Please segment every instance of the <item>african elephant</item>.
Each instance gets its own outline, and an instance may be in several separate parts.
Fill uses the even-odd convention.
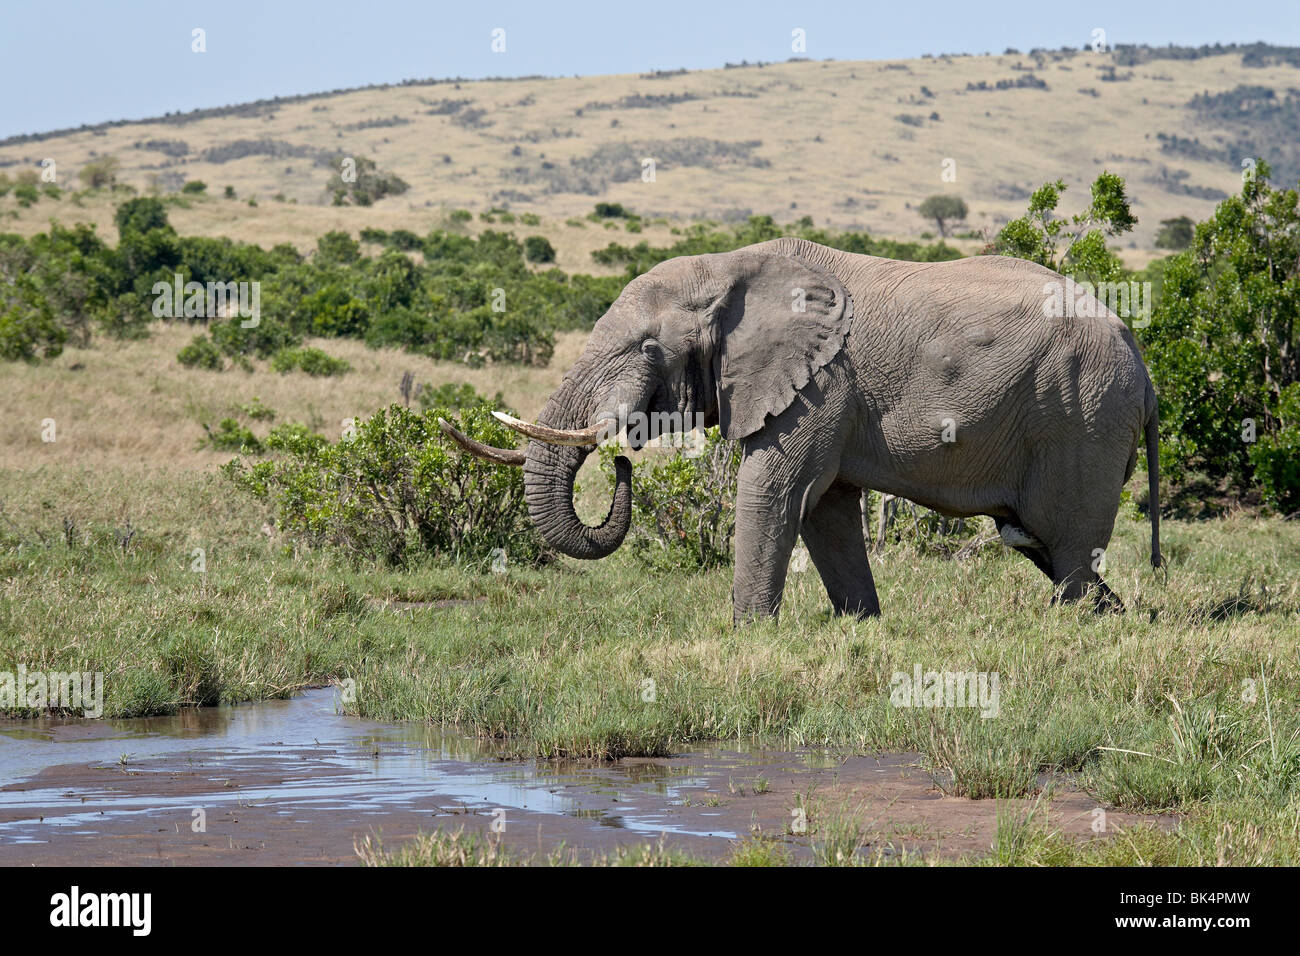
[[[575,474],[601,434],[609,432],[621,406],[643,413],[695,413],[743,446],[736,501],[734,621],[778,614],[793,546],[801,534],[837,614],[876,615],[880,611],[859,518],[860,488],[902,496],[951,517],[992,516],[1006,544],[1030,559],[1056,585],[1055,597],[1073,601],[1089,593],[1100,607],[1123,608],[1095,569],[1111,535],[1122,487],[1131,474],[1143,439],[1150,476],[1151,561],[1159,567],[1157,399],[1136,343],[1125,324],[1087,294],[1071,317],[1052,318],[1045,304],[1065,277],[1031,262],[996,255],[922,264],[847,253],[804,240],[781,238],[729,252],[671,259],[630,282],[594,328],[585,349],[533,424],[500,417],[531,439],[525,452],[488,448],[455,433],[464,448],[523,468],[530,516],[552,547],[575,558],[600,559],[619,547],[629,527],[631,468],[626,458],[616,459],[616,485],[609,514],[600,526],[588,527],[575,514],[572,497]]]

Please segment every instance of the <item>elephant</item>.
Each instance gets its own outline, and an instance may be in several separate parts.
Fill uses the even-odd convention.
[[[1151,566],[1159,568],[1158,407],[1155,391],[1131,331],[1086,290],[1069,316],[1056,317],[1046,304],[1068,283],[1063,275],[1032,262],[993,254],[942,262],[899,261],[842,251],[788,236],[727,252],[670,258],[630,282],[594,327],[583,352],[533,423],[497,416],[530,439],[525,450],[493,449],[442,425],[465,450],[522,469],[529,515],[551,547],[577,559],[600,559],[620,547],[631,521],[631,464],[619,455],[610,511],[600,526],[584,525],[572,504],[575,474],[591,450],[628,412],[693,415],[742,446],[736,493],[733,622],[778,616],[793,546],[801,535],[836,614],[875,616],[880,610],[858,510],[863,488],[899,496],[951,517],[991,516],[1004,543],[1032,561],[1053,582],[1053,601],[1090,598],[1098,611],[1124,609],[1097,571],[1143,440],[1150,479]]]

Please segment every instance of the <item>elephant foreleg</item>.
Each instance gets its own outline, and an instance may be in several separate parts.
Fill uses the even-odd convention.
[[[740,624],[752,620],[778,616],[789,562],[799,527],[798,505],[787,500],[787,495],[766,492],[755,483],[743,480],[744,466],[737,490],[737,519],[735,541],[735,568],[732,593],[734,624]]]
[[[735,563],[732,597],[735,624],[779,614],[790,558],[804,516],[814,509],[831,479],[821,461],[809,458],[797,459],[775,447],[765,446],[754,450],[747,449],[738,474],[736,508]],[[853,524],[860,527],[856,511]]]
[[[802,522],[802,536],[811,557],[823,581],[835,613],[856,615],[862,617],[880,615],[880,607],[868,559],[860,516],[860,490],[838,482],[829,488]]]

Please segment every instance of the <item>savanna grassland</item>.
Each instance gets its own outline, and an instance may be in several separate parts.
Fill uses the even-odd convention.
[[[519,236],[541,231],[554,242],[560,268],[590,270],[589,252],[610,240],[601,229],[563,226],[585,215],[597,199],[622,203],[649,220],[742,219],[753,213],[788,221],[807,215],[826,226],[909,239],[936,228],[915,209],[931,193],[960,194],[971,207],[966,229],[986,234],[1020,213],[1031,190],[1060,176],[1077,195],[1105,168],[1128,181],[1140,222],[1123,251],[1131,267],[1145,265],[1162,220],[1185,215],[1199,221],[1239,185],[1242,157],[1268,155],[1283,183],[1295,181],[1300,164],[1293,137],[1297,78],[1294,50],[1256,49],[1053,51],[864,62],[799,61],[690,72],[472,81],[425,81],[246,104],[159,118],[8,138],[0,143],[0,169],[13,173],[53,159],[61,187],[76,188],[78,174],[90,161],[112,156],[120,165],[117,180],[138,190],[174,191],[197,179],[219,198],[228,185],[236,198],[177,211],[172,220],[182,233],[312,248],[315,237],[333,229],[406,228],[424,234],[441,211],[464,207],[477,214],[494,207],[540,216],[541,226],[518,226]],[[405,181],[409,190],[366,208],[341,209],[327,204],[340,157],[364,158]],[[46,229],[49,219],[96,222],[104,239],[115,242],[111,205],[86,199],[80,209],[48,198],[26,207],[0,204],[4,230],[28,234]],[[661,246],[669,226],[650,223],[644,237]],[[642,181],[642,162],[656,160],[654,182]]]
[[[915,753],[947,793],[979,800],[1046,799],[1057,785],[1082,787],[1104,808],[1171,816],[1173,826],[1136,826],[1094,842],[1075,842],[1030,813],[1008,815],[983,862],[1009,864],[1296,864],[1300,854],[1300,523],[1240,508],[1196,522],[1167,515],[1161,529],[1167,568],[1151,571],[1140,469],[1119,512],[1105,575],[1129,611],[1105,616],[1053,604],[1047,579],[993,539],[961,560],[905,540],[871,557],[884,615],[868,622],[832,617],[814,569],[791,572],[780,621],[732,629],[729,569],[652,574],[625,549],[598,563],[511,564],[503,574],[429,558],[391,567],[308,546],[220,471],[234,453],[215,448],[205,429],[234,418],[260,436],[290,421],[335,441],[346,423],[400,401],[404,373],[417,385],[466,384],[531,418],[584,347],[586,332],[559,329],[549,365],[460,364],[342,336],[304,339],[351,368],[331,377],[276,372],[253,352],[220,372],[178,362],[195,325],[147,320],[144,338],[95,334],[48,359],[0,363],[0,669],[103,671],[108,716],[156,715],[189,706],[290,696],[305,687],[350,682],[352,716],[445,723],[496,740],[516,759],[595,760],[670,753],[684,743],[739,738],[846,753]],[[1146,265],[1162,218],[1205,219],[1241,182],[1238,154],[1252,145],[1277,145],[1278,124],[1294,114],[1295,58],[1227,51],[1188,58],[1060,52],[871,63],[795,62],[683,74],[433,83],[359,90],[4,141],[0,156],[8,171],[56,157],[62,177],[105,155],[120,160],[117,187],[0,197],[0,231],[32,237],[59,223],[94,222],[102,239],[118,242],[114,211],[135,192],[161,192],[178,233],[292,246],[311,257],[326,232],[376,229],[546,236],[563,273],[617,274],[590,255],[611,242],[671,246],[695,219],[738,220],[751,213],[912,240],[934,228],[913,207],[933,192],[962,194],[972,211],[954,247],[975,253],[1040,183],[1061,177],[1081,195],[1102,168],[1124,175],[1140,222],[1119,251],[1128,266]],[[892,675],[922,671],[997,672],[1000,713],[891,705]],[[567,863],[513,856],[471,835],[440,832],[394,852],[363,845],[366,863]],[[369,206],[329,204],[333,159],[348,153],[366,157],[410,186]],[[845,807],[827,812],[813,840],[849,847],[818,859],[850,860],[862,834]],[[579,512],[590,521],[605,515],[607,482],[594,455],[580,476]],[[776,844],[756,837],[737,846],[734,864],[783,863]],[[607,863],[691,863],[661,846],[617,853]],[[624,203],[636,217],[589,217],[595,200]],[[1294,183],[1297,154],[1281,150],[1278,179]],[[660,157],[655,182],[640,180],[640,155]],[[940,180],[942,159],[957,159],[955,183]],[[197,179],[207,192],[176,192]]]
[[[196,450],[204,421],[258,397],[282,416],[331,422],[395,398],[401,370],[431,381],[469,381],[525,411],[535,411],[581,344],[581,333],[563,335],[549,369],[467,368],[355,345],[353,372],[323,385],[303,374],[186,371],[172,359],[183,330],[163,326],[150,339],[71,351],[45,366],[8,366],[3,416],[8,432],[0,481],[3,599],[0,603],[0,661],[46,670],[103,670],[110,716],[158,713],[189,705],[286,696],[304,686],[355,680],[355,715],[455,723],[473,733],[498,737],[520,758],[595,758],[668,753],[681,742],[740,737],[858,752],[918,752],[949,792],[984,799],[1034,795],[1049,775],[1066,774],[1113,808],[1181,813],[1178,829],[1144,828],[1096,845],[1081,846],[1016,817],[993,858],[1002,862],[1293,863],[1300,848],[1300,719],[1295,704],[1300,686],[1300,531],[1294,522],[1239,515],[1216,521],[1164,522],[1168,578],[1148,568],[1146,523],[1126,504],[1108,555],[1108,579],[1129,605],[1127,615],[1097,617],[1080,608],[1051,606],[1049,584],[1028,562],[994,544],[959,562],[898,544],[873,558],[885,616],[870,622],[831,618],[815,572],[792,573],[781,622],[732,630],[729,568],[694,574],[649,575],[624,552],[592,565],[571,562],[494,574],[434,563],[394,569],[356,564],[297,546],[266,524],[267,514],[215,471],[229,455]],[[889,705],[892,673],[923,669],[998,672],[1001,714],[993,720],[959,709],[904,710]],[[587,518],[603,510],[603,479],[589,471],[583,479]],[[41,418],[67,422],[53,444],[39,441]],[[436,862],[449,836],[423,845]],[[657,687],[654,703],[641,698],[647,678]]]

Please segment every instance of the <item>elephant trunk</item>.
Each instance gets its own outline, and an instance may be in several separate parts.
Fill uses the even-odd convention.
[[[586,526],[577,515],[573,502],[574,482],[579,469],[591,450],[591,446],[563,446],[534,440],[529,442],[524,465],[525,498],[531,518],[549,544],[561,553],[578,559],[593,560],[608,556],[621,545],[629,529],[631,518],[631,463],[623,455],[616,458],[616,485],[610,509],[604,521],[597,527]],[[589,423],[579,418],[588,403],[574,400],[573,387],[564,387],[550,399],[538,419],[539,423],[553,428],[570,429],[585,427]]]

